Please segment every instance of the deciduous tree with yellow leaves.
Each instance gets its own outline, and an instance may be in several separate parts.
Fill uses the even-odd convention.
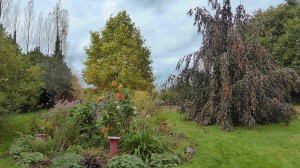
[[[86,67],[83,72],[85,83],[94,85],[99,90],[107,90],[108,84],[112,81],[116,81],[128,88],[136,90],[152,90],[154,87],[153,83],[154,79],[151,66],[150,54],[151,54],[150,50],[144,44],[145,41],[142,37],[140,31],[131,20],[126,11],[122,11],[115,16],[111,16],[106,23],[105,27],[103,28],[101,32],[97,31],[91,32],[91,41],[89,46],[85,48],[88,58],[84,63]]]

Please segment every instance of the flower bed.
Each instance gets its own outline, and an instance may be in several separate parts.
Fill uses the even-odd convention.
[[[190,144],[189,139],[181,139],[179,134],[170,131],[170,127],[174,127],[174,124],[170,124],[162,131],[161,124],[166,122],[166,118],[161,113],[147,110],[147,112],[142,111],[141,104],[137,110],[133,98],[133,92],[113,81],[111,91],[98,97],[96,101],[70,102],[61,102],[48,112],[35,120],[32,125],[31,134],[22,136],[14,141],[10,149],[11,156],[15,159],[18,164],[27,166],[60,167],[87,167],[92,166],[97,167],[101,167],[117,165],[123,159],[129,157],[136,157],[133,160],[128,162],[128,166],[136,164],[144,165],[147,167],[165,167],[178,165],[185,159],[184,152],[186,143]],[[109,158],[109,142],[108,137],[115,136],[121,137],[119,142],[118,155],[111,160]],[[32,135],[39,135],[37,140]],[[43,135],[41,139],[40,135]]]

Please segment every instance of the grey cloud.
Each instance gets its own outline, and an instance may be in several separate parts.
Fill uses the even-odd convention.
[[[149,8],[153,8],[160,7],[168,2],[170,2],[170,0],[128,0],[130,1],[125,0],[128,2],[132,2],[137,5],[142,7]]]
[[[194,48],[198,48],[194,51],[190,51],[193,52],[194,52],[198,50],[199,47],[200,49],[201,41],[202,41],[200,36],[198,34],[194,33],[195,34],[183,34],[178,37],[178,40],[181,40],[182,37],[184,39],[179,43],[177,43],[170,48],[169,48],[167,52],[172,54],[173,53],[179,53],[186,50],[187,49]],[[186,35],[187,37],[187,38],[185,37]],[[182,56],[184,56],[183,54]]]

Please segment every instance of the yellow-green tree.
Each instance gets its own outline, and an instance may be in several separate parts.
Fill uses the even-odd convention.
[[[151,90],[154,88],[153,83],[154,79],[151,66],[150,54],[151,54],[150,50],[144,44],[145,41],[142,37],[140,31],[131,20],[126,11],[122,11],[115,16],[109,18],[101,32],[95,31],[91,32],[91,42],[89,46],[85,48],[88,57],[84,64],[87,66],[83,72],[85,83],[94,85],[99,90],[106,90],[110,83],[114,80],[128,88],[136,90]]]

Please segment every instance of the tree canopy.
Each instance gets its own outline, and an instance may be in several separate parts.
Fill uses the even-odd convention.
[[[22,108],[35,105],[37,103],[41,89],[45,85],[41,78],[42,73],[42,69],[38,66],[33,66],[27,58],[27,57],[21,54],[19,47],[15,44],[14,44],[13,40],[4,33],[3,28],[0,31],[0,93],[0,115],[4,113],[13,112]]]
[[[177,88],[180,101],[180,111],[187,114],[188,118],[196,121],[204,125],[216,124],[226,131],[231,131],[235,125],[244,125],[249,127],[253,127],[257,124],[266,124],[274,122],[282,122],[289,123],[292,119],[296,117],[296,113],[291,104],[291,100],[289,94],[291,90],[300,89],[300,78],[292,69],[284,68],[280,68],[272,61],[272,57],[266,49],[261,44],[259,37],[260,31],[259,27],[248,25],[249,15],[247,15],[242,5],[237,6],[234,16],[231,10],[230,0],[224,0],[222,5],[216,1],[208,0],[215,14],[211,15],[207,9],[198,7],[189,11],[189,15],[194,17],[194,23],[198,28],[198,32],[203,35],[203,44],[197,52],[186,56],[179,61],[177,68],[181,72],[176,76],[170,76],[168,84]],[[247,36],[247,31],[251,31],[251,36]]]
[[[10,0],[0,0],[0,34],[1,32],[0,61],[1,65],[0,70],[0,104],[1,111],[26,111],[27,107],[32,109],[42,104],[45,107],[51,107],[60,99],[66,99],[73,100],[81,97],[81,86],[75,77],[72,83],[72,72],[65,62],[64,59],[67,53],[67,42],[69,14],[67,10],[62,8],[61,0],[57,2],[55,7],[46,20],[43,19],[43,13],[40,13],[36,21],[35,19],[34,0],[28,1],[25,9],[21,16],[20,5],[20,1],[15,2]],[[20,17],[24,17],[22,22],[18,21]],[[23,30],[18,29],[22,23]],[[20,38],[21,33],[25,36]]]
[[[262,33],[260,35],[261,41],[263,45],[270,50],[276,61],[276,62],[285,67],[289,67],[294,69],[299,75],[300,73],[300,19],[300,0],[286,0],[286,2],[276,7],[271,7],[264,11],[261,10],[256,13],[254,18],[250,22],[250,23],[262,29]]]
[[[131,20],[128,14],[124,10],[115,16],[111,16],[106,23],[105,27],[99,32],[97,31],[91,32],[91,44],[85,49],[88,56],[87,60],[83,63],[87,66],[83,73],[84,79],[87,84],[92,84],[98,89],[105,90],[109,83],[115,80],[116,81],[131,89],[146,90],[150,90],[154,88],[153,84],[154,78],[152,72],[150,56],[151,52],[144,44],[145,40],[144,41],[139,30]]]

